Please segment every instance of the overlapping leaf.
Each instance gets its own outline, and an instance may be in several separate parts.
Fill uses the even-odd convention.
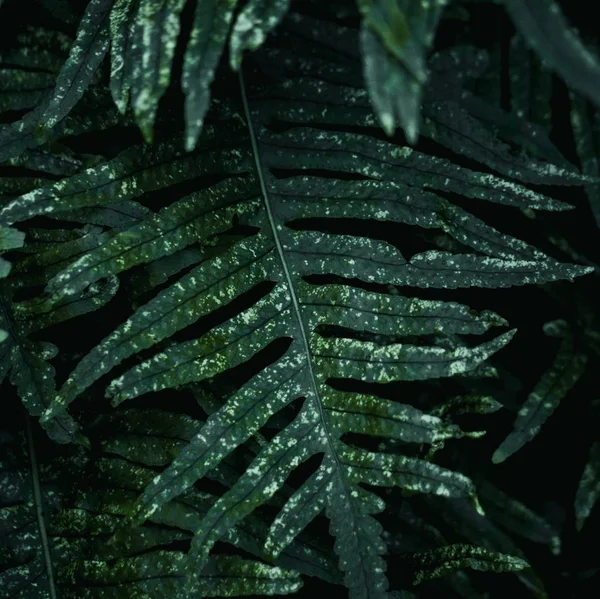
[[[299,562],[309,554],[293,547],[299,534],[322,512],[329,518],[343,577],[354,598],[388,596],[383,528],[376,516],[386,503],[363,484],[476,502],[474,485],[466,476],[396,449],[410,443],[433,445],[466,433],[435,415],[376,395],[379,384],[457,377],[477,370],[512,338],[513,331],[494,336],[489,329],[507,324],[489,310],[478,313],[458,303],[402,297],[397,287],[452,289],[476,286],[492,288],[576,278],[592,269],[559,262],[527,243],[495,229],[449,199],[458,193],[469,202],[489,201],[521,208],[559,210],[569,207],[524,185],[583,181],[575,171],[513,156],[485,127],[486,112],[468,98],[428,104],[426,135],[494,170],[482,172],[382,140],[367,129],[376,121],[358,82],[356,53],[337,57],[332,46],[320,57],[302,57],[300,47],[263,67],[278,74],[284,64],[287,78],[277,85],[247,90],[240,76],[244,110],[204,128],[194,152],[184,152],[179,134],[152,147],[130,148],[117,157],[5,202],[0,211],[0,222],[7,225],[37,216],[62,215],[72,220],[92,214],[100,226],[108,226],[122,202],[127,220],[110,232],[92,227],[60,244],[52,234],[47,249],[22,260],[14,269],[23,285],[48,283],[45,297],[16,303],[10,310],[30,333],[73,315],[71,302],[84,311],[109,300],[119,275],[141,265],[147,291],[163,286],[79,362],[56,395],[41,421],[48,424],[68,417],[65,408],[99,379],[133,357],[105,388],[114,405],[150,392],[212,382],[238,368],[254,368],[202,425],[177,418],[144,417],[152,430],[140,430],[139,421],[125,417],[122,437],[102,441],[103,450],[123,457],[130,483],[127,501],[111,496],[104,507],[119,511],[101,531],[105,536],[121,523],[116,541],[132,551],[113,562],[92,559],[62,571],[58,580],[73,595],[101,580],[111,588],[152,595],[226,592],[212,587],[211,575],[264,575],[263,592],[291,592],[299,586],[296,574],[208,555],[222,538],[252,553]],[[129,93],[136,116],[150,138],[159,100],[167,87],[183,2],[117,2],[111,17],[113,96],[123,110]],[[214,5],[198,4],[187,56],[187,148],[194,146],[208,102],[208,87],[193,89],[192,79],[212,76],[232,18],[233,2],[227,5],[217,28],[208,27],[217,18]],[[241,51],[258,46],[287,9],[287,2],[249,2],[233,25],[232,59],[237,67]],[[145,542],[160,544],[164,537],[139,535],[122,524],[125,512],[138,524],[147,519],[195,533],[188,557],[155,551],[152,558],[136,553]],[[431,575],[461,566],[520,569],[523,561],[472,548],[422,561]],[[173,201],[156,212],[136,208],[145,194],[199,177],[219,178],[205,189]],[[399,232],[417,228],[442,230],[462,250],[405,252]],[[251,541],[241,526],[252,521],[253,511],[275,498],[278,516]],[[240,476],[217,473],[253,435],[254,440]],[[424,42],[391,49],[424,74]],[[221,497],[200,497],[192,485],[205,476],[227,486]],[[303,483],[281,491],[300,464],[312,458],[321,460]],[[394,451],[368,449],[353,441],[353,434],[398,443]],[[341,390],[338,380],[367,384],[372,392]],[[277,417],[276,434],[259,438],[260,429]],[[313,81],[320,68],[334,74],[333,82]],[[431,89],[451,89],[442,76],[432,78]],[[405,128],[415,131],[415,111],[410,109]],[[339,28],[335,39],[351,40],[352,33]],[[321,572],[327,569],[316,559],[306,569]],[[176,460],[158,475],[151,469],[166,465],[178,450]],[[148,438],[147,446],[133,441],[137,433]],[[306,20],[294,19],[292,26],[307,29]],[[476,345],[471,335],[488,335]],[[328,25],[313,34],[323,37]],[[82,505],[95,501],[90,493]]]
[[[517,417],[513,426],[513,430],[497,449],[492,457],[493,463],[499,463],[505,460],[521,448],[526,443],[536,436],[545,422],[568,392],[577,382],[584,370],[587,360],[586,354],[581,353],[575,349],[573,335],[565,321],[553,321],[546,324],[544,328],[546,334],[562,338],[562,342],[554,361],[548,371],[544,373],[520,409]]]
[[[591,177],[598,178],[600,174],[598,151],[598,139],[600,128],[599,111],[589,102],[575,94],[571,94],[571,120],[575,137],[577,150],[583,173]],[[598,226],[600,227],[600,182],[591,182],[586,185],[586,190],[591,210]]]
[[[521,558],[491,551],[484,548],[466,545],[451,545],[427,552],[412,554],[408,559],[414,572],[413,584],[418,584],[426,580],[442,576],[458,568],[468,567],[477,570],[501,572],[506,571],[517,571],[528,567],[527,563]]]
[[[69,56],[61,68],[54,85],[54,89],[47,99],[17,122],[0,130],[0,163],[26,149],[40,145],[47,139],[47,133],[66,117],[83,95],[95,76],[96,72],[108,49],[109,43],[107,22],[112,0],[90,0],[85,13],[82,18],[76,39],[70,50]]]
[[[579,531],[581,530],[587,518],[600,497],[600,443],[594,442],[591,446],[587,462],[584,469],[577,491],[575,502],[576,525]]]
[[[378,119],[387,135],[392,135],[398,125],[402,128],[410,144],[416,142],[419,132],[422,88],[427,78],[426,53],[431,45],[445,2],[441,1],[430,3],[390,0],[357,0],[363,17],[361,40],[365,81]]]
[[[559,4],[554,0],[528,0],[524,2],[517,0],[502,0],[516,27],[527,42],[539,55],[542,60],[562,77],[571,88],[585,95],[597,105],[600,105],[600,60],[584,45],[577,32],[570,27],[562,12]]]
[[[157,519],[153,527],[146,527],[143,535],[133,534],[121,546],[107,545],[106,541],[140,488],[153,475],[151,470],[106,454],[96,457],[94,478],[74,490],[64,483],[69,469],[81,471],[90,464],[90,457],[84,450],[68,451],[51,463],[40,459],[33,433],[29,430],[27,444],[21,435],[2,433],[3,479],[0,488],[0,519],[3,528],[0,540],[2,572],[0,578],[5,596],[29,598],[90,597],[94,598],[178,596],[183,590],[185,555],[171,544],[187,540],[189,523],[207,509],[211,499],[200,494],[189,494]],[[295,592],[302,584],[298,572],[231,555],[213,556],[198,577],[200,596],[280,595]],[[319,559],[310,548],[298,545],[280,562],[305,563],[307,572],[312,574],[311,565],[319,572]],[[229,537],[231,542],[253,553],[252,537],[261,529],[258,521],[246,531],[236,531]],[[143,441],[117,430],[109,436],[142,456]],[[172,424],[175,433],[177,426],[176,419]]]

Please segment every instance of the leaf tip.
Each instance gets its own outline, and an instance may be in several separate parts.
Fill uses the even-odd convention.
[[[387,112],[383,112],[379,114],[380,123],[383,129],[386,134],[390,137],[394,135],[395,131],[395,124],[394,119],[391,113]]]
[[[491,459],[492,463],[497,464],[504,462],[509,456],[509,454],[503,449],[502,444],[493,454]]]

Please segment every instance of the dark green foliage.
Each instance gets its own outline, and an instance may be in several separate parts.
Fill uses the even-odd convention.
[[[600,486],[596,407],[584,385],[597,384],[600,335],[598,320],[598,189],[598,59],[553,0],[523,2],[366,0],[326,3],[283,0],[96,0],[76,2],[30,0],[43,16],[21,22],[10,2],[0,10],[7,36],[0,47],[0,388],[5,418],[0,426],[0,593],[1,597],[97,599],[345,593],[352,599],[420,597],[537,597],[582,596],[574,586],[597,564],[562,562],[563,583],[553,560],[579,558],[573,531],[592,535]],[[552,466],[563,458],[574,481],[542,473],[536,450]],[[480,19],[504,24],[481,40]],[[569,509],[566,524],[551,511]],[[572,136],[563,145],[557,130]]]

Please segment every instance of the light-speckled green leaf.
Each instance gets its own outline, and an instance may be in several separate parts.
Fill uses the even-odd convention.
[[[55,392],[55,370],[50,361],[58,351],[54,345],[37,341],[32,341],[26,337],[26,329],[12,317],[10,295],[0,288],[0,327],[9,333],[0,345],[0,380],[8,374],[10,381],[16,388],[20,398],[28,412],[33,416],[39,416],[50,404]],[[60,443],[73,442],[78,436],[78,423],[68,414],[64,413],[45,422],[45,429],[52,439]]]
[[[107,599],[111,597],[132,597],[183,596],[185,579],[184,574],[186,558],[185,553],[169,551],[155,551],[150,554],[121,558],[113,562],[105,561],[78,561],[70,568],[61,569],[57,582],[65,587],[64,598],[77,599],[83,593],[91,599]],[[282,595],[296,592],[303,584],[297,573],[235,556],[213,556],[203,570],[194,577],[197,584],[197,597],[260,595]]]
[[[88,5],[79,25],[77,37],[71,49],[70,53],[57,78],[54,91],[41,116],[39,126],[45,129],[50,129],[66,116],[80,99],[88,86],[92,81],[109,47],[108,24],[109,11],[112,5],[112,0],[91,0]]]
[[[185,4],[185,0],[140,0],[139,12],[134,17],[138,23],[132,34],[138,37],[139,49],[137,55],[137,61],[132,68],[131,101],[136,120],[146,140],[151,143],[153,136],[153,128],[159,101],[169,85],[171,74],[171,68],[180,29],[180,14]]]
[[[47,214],[57,211],[66,211],[84,207],[108,205],[139,197],[144,193],[183,181],[200,172],[207,174],[211,172],[243,172],[247,170],[240,161],[239,142],[239,127],[233,123],[229,129],[231,136],[227,142],[221,134],[217,139],[217,132],[212,128],[205,128],[203,138],[194,153],[185,153],[179,140],[172,140],[152,146],[130,147],[112,160],[49,186],[40,188],[16,198],[0,209],[0,222],[8,224],[29,218],[37,214]],[[218,149],[210,150],[218,144]]]
[[[243,52],[247,50],[255,50],[261,46],[269,33],[277,26],[289,8],[290,0],[249,0],[237,17],[230,37],[230,63],[233,69],[238,70],[241,64]]]
[[[131,82],[128,77],[133,58],[132,54],[135,35],[135,30],[138,25],[138,11],[140,0],[116,0],[111,10],[109,26],[110,30],[111,58],[110,89],[112,97],[120,113],[124,114],[127,107]]]
[[[556,201],[521,185],[493,175],[472,171],[447,160],[418,152],[408,147],[403,147],[362,134],[339,132],[330,132],[307,128],[297,128],[282,134],[262,133],[261,142],[265,161],[271,168],[320,169],[358,174],[371,179],[397,182],[414,187],[458,193],[467,197],[520,207],[543,209],[556,205]]]
[[[124,458],[120,483],[129,493],[119,504],[122,517],[114,543],[136,544],[131,522],[151,529],[158,523],[194,533],[187,565],[186,591],[202,593],[197,574],[208,564],[210,550],[222,539],[258,556],[267,551],[300,562],[302,553],[288,553],[311,520],[323,511],[330,522],[340,567],[352,599],[386,598],[386,540],[376,514],[383,511],[392,486],[405,495],[424,493],[478,508],[474,484],[464,475],[433,463],[435,448],[452,438],[477,438],[481,433],[465,433],[450,421],[382,396],[392,383],[438,380],[437,386],[465,387],[467,372],[477,376],[496,372],[486,361],[509,342],[515,331],[473,339],[506,321],[489,311],[477,312],[456,303],[407,298],[402,287],[456,288],[499,287],[572,278],[590,269],[560,263],[526,243],[504,234],[468,212],[468,202],[490,201],[520,208],[564,210],[567,206],[522,184],[533,181],[537,169],[515,159],[488,175],[505,157],[499,144],[469,130],[472,149],[483,139],[484,149],[472,152],[484,173],[382,139],[365,113],[365,92],[361,89],[358,53],[347,30],[336,38],[345,50],[338,70],[333,47],[303,39],[286,51],[286,34],[274,41],[283,58],[257,60],[267,80],[294,77],[296,67],[311,70],[312,87],[299,83],[287,96],[277,96],[288,86],[247,88],[240,73],[243,115],[221,103],[191,155],[161,144],[149,162],[144,150],[131,150],[131,164],[101,180],[101,164],[71,189],[82,201],[64,209],[71,214],[107,193],[97,205],[111,206],[163,188],[176,194],[191,177],[210,186],[197,203],[169,196],[168,207],[118,231],[105,231],[105,241],[90,252],[93,259],[62,268],[78,293],[107,273],[116,275],[138,264],[145,280],[144,295],[134,297],[135,311],[84,357],[66,379],[43,420],[61,415],[73,400],[110,372],[104,389],[114,405],[166,389],[205,389],[215,396],[198,403],[210,417],[193,431],[183,422],[177,438],[166,422],[147,431],[148,451],[138,442],[144,430],[113,429],[110,417],[98,419],[107,432],[99,448]],[[330,63],[324,72],[345,89],[328,90],[322,110],[310,105],[324,88],[314,80],[324,62]],[[225,486],[219,498],[198,493],[195,482],[205,476]],[[265,503],[276,511],[270,531],[252,532]],[[188,222],[197,222],[202,236],[213,235],[219,251],[205,251]],[[45,214],[44,209],[28,211],[22,196],[3,217]],[[441,229],[441,241],[425,230],[415,251],[406,236],[412,229],[418,236],[425,229]],[[301,463],[320,459],[316,472],[301,483]],[[472,117],[483,128],[488,113],[480,112]],[[548,168],[543,176],[548,184],[559,171]],[[354,109],[362,120],[348,132]],[[406,445],[431,444],[430,454]],[[363,435],[369,448],[356,445],[356,434]],[[161,287],[152,299],[145,298],[155,284]],[[302,39],[297,18],[290,27]],[[314,34],[326,40],[327,26]],[[382,497],[368,489],[382,486]],[[315,61],[302,62],[306,51]],[[498,405],[482,401],[484,410]],[[582,181],[573,174],[570,185]]]
[[[51,280],[45,289],[50,295],[49,301],[54,302],[65,296],[74,294],[100,279],[157,259],[164,255],[168,255],[196,242],[210,243],[210,238],[230,228],[233,216],[255,211],[258,200],[256,185],[249,179],[240,178],[227,180],[203,191],[186,196],[136,225],[108,239],[96,249],[88,252]],[[252,194],[256,199],[252,203]]]
[[[59,73],[53,90],[44,101],[20,120],[0,129],[0,162],[21,153],[24,149],[41,145],[51,136],[53,128],[65,118],[81,98],[88,87],[92,82],[109,46],[108,25],[108,16],[113,0],[90,0],[79,26],[76,40],[70,48],[70,52]]]
[[[419,584],[427,580],[444,576],[459,568],[469,568],[482,571],[505,572],[518,571],[529,567],[528,563],[520,557],[508,555],[475,546],[458,544],[447,546],[421,553],[410,554],[404,559],[413,567],[413,584]]]
[[[245,244],[238,245],[235,252],[227,257],[232,263],[224,261],[218,256],[197,267],[140,308],[135,313],[81,360],[60,390],[45,418],[61,411],[97,379],[128,357],[169,337],[175,332],[196,321],[204,314],[208,313],[225,301],[233,299],[264,279],[269,267],[271,246],[267,239],[257,236]]]

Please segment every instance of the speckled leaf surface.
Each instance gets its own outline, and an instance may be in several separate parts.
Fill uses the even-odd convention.
[[[468,567],[476,570],[500,572],[505,571],[517,571],[528,567],[528,563],[519,557],[491,551],[484,548],[466,545],[451,545],[427,552],[414,554],[409,559],[414,569],[414,577],[413,584],[418,584],[429,579],[443,576],[456,569]]]
[[[194,153],[185,153],[178,138],[154,146],[130,147],[112,160],[46,187],[40,188],[16,198],[0,209],[0,222],[9,224],[32,217],[37,214],[48,214],[56,211],[66,211],[80,208],[105,205],[136,198],[147,192],[183,181],[199,170],[209,174],[211,169],[216,173],[227,172],[229,162],[232,173],[248,170],[236,159],[239,155],[237,148],[239,141],[236,137],[240,127],[232,123],[228,136],[219,135],[213,128],[206,128],[203,141]]]
[[[125,113],[129,101],[130,83],[128,78],[134,58],[133,57],[135,32],[137,25],[137,15],[139,8],[140,0],[116,0],[110,13],[109,28],[110,32],[111,56],[110,91],[115,104],[121,113]]]
[[[92,82],[97,70],[109,48],[108,27],[108,17],[113,0],[91,0],[88,5],[80,23],[76,39],[71,48],[68,57],[61,68],[55,83],[53,92],[49,95],[48,99],[18,121],[0,130],[0,162],[22,152],[25,148],[40,145],[46,141],[47,133],[66,117]]]
[[[49,360],[55,356],[58,350],[51,344],[27,339],[27,328],[14,318],[11,306],[11,293],[4,288],[0,288],[0,327],[8,333],[0,344],[0,381],[8,375],[12,384],[17,388],[20,397],[28,412],[33,416],[39,416],[49,405],[55,393],[55,370]],[[45,423],[45,427],[50,437],[60,443],[72,442],[77,438],[78,424],[68,413],[63,413]]]
[[[236,18],[230,38],[230,62],[233,69],[238,70],[241,64],[243,52],[250,50],[255,50],[263,44],[269,32],[273,30],[281,20],[288,10],[290,5],[290,0],[250,0]]]
[[[180,15],[186,0],[140,0],[139,10],[135,19],[136,26],[132,34],[134,36],[133,45],[138,45],[135,62],[131,67],[131,101],[135,118],[146,140],[151,143],[153,136],[153,128],[159,101],[166,90],[170,80],[171,66],[180,29]]]
[[[199,254],[190,271],[172,281],[82,359],[56,396],[43,421],[60,415],[81,393],[127,358],[151,349],[152,353],[111,381],[106,392],[114,406],[149,393],[210,381],[265,351],[270,344],[287,337],[291,343],[281,355],[235,390],[183,447],[171,465],[147,485],[129,512],[136,525],[155,516],[209,473],[293,401],[304,398],[304,405],[294,419],[259,451],[244,474],[196,522],[187,573],[205,566],[213,546],[258,507],[273,498],[300,463],[323,453],[321,467],[284,503],[267,537],[269,551],[276,556],[322,511],[330,518],[341,569],[353,598],[387,595],[382,528],[372,516],[385,508],[382,500],[359,485],[402,487],[406,492],[474,499],[475,488],[467,477],[422,459],[359,448],[342,441],[343,435],[354,432],[409,443],[433,444],[465,434],[457,427],[411,407],[361,393],[335,392],[327,382],[337,378],[377,384],[459,376],[478,368],[513,337],[513,330],[477,344],[436,343],[435,337],[419,344],[401,338],[444,333],[482,334],[506,321],[491,312],[475,313],[461,304],[405,298],[389,293],[368,291],[352,281],[420,287],[503,287],[581,276],[590,269],[557,262],[528,244],[498,231],[434,193],[440,191],[462,192],[475,201],[484,200],[520,207],[562,209],[564,205],[499,176],[484,174],[362,134],[335,132],[302,127],[283,133],[266,132],[248,104],[243,118],[250,126],[252,154],[231,145],[229,163],[192,162],[196,153],[180,155],[167,144],[153,151],[148,184],[128,200],[173,179],[163,166],[153,172],[152,166],[185,159],[186,173],[221,171],[226,178],[201,195],[182,199],[113,235],[53,278],[47,290],[59,297],[77,293],[101,277],[167,257],[204,238],[223,233],[234,217],[256,230],[215,253]],[[349,218],[438,228],[480,253],[460,254],[430,250],[405,258],[394,244],[369,236],[289,226],[306,218],[343,222]],[[259,285],[268,284],[261,296],[197,338],[161,345],[174,334],[240,299]],[[306,174],[283,178],[272,175],[279,170],[330,170],[331,178]],[[337,283],[309,284],[304,276],[336,276]],[[207,149],[218,137],[218,126],[203,131]],[[345,332],[325,336],[323,327],[344,323]],[[126,178],[133,169],[121,156],[114,161]],[[198,590],[198,581],[188,575],[185,588]],[[299,501],[308,506],[302,515],[293,510]],[[339,174],[362,177],[352,185]],[[255,178],[244,174],[251,169],[253,157]],[[121,525],[119,536],[130,534]]]
[[[152,470],[121,459],[111,449],[111,444],[99,455],[98,468],[92,479],[73,492],[56,486],[65,475],[60,468],[82,469],[88,464],[89,456],[80,451],[68,451],[52,464],[45,457],[29,427],[26,435],[2,431],[2,483],[0,487],[0,521],[2,525],[1,549],[3,569],[0,578],[6,595],[26,599],[89,598],[108,599],[182,594],[185,581],[185,552],[163,549],[171,542],[184,542],[190,535],[186,529],[193,518],[206,511],[212,497],[206,494],[189,493],[160,517],[140,535],[135,533],[124,538],[122,546],[107,545],[104,541],[122,517],[137,488],[152,477]],[[303,585],[298,572],[278,565],[303,557],[307,568],[322,566],[314,554],[296,542],[295,551],[280,559],[276,566],[233,555],[213,555],[201,572],[197,574],[198,596],[282,595],[297,591]],[[254,545],[266,532],[264,523],[256,520],[246,531],[232,531],[229,542],[256,554]],[[117,428],[109,434],[113,442],[119,439],[143,456],[144,438],[136,438]],[[170,434],[181,435],[187,424],[172,413]],[[159,439],[168,429],[157,424],[154,431]],[[135,420],[130,418],[129,425],[134,428]]]
[[[51,520],[50,537],[76,536],[71,549],[83,556],[56,568],[61,597],[132,597],[284,594],[299,589],[299,572],[348,587],[351,599],[393,598],[386,572],[392,542],[383,529],[398,500],[438,501],[440,518],[476,539],[489,532],[486,548],[452,545],[414,557],[414,582],[452,573],[453,590],[470,589],[459,568],[514,572],[527,567],[518,550],[484,516],[469,470],[455,468],[451,448],[481,439],[484,431],[458,426],[454,416],[482,417],[501,408],[477,378],[499,379],[495,359],[516,333],[499,313],[468,307],[469,288],[480,287],[478,299],[493,289],[570,280],[593,272],[591,267],[564,263],[495,224],[496,211],[563,211],[572,205],[552,198],[551,184],[579,185],[591,181],[566,165],[538,158],[514,152],[515,138],[535,134],[515,118],[481,106],[469,85],[483,68],[476,50],[436,55],[429,76],[424,56],[444,3],[373,2],[362,29],[417,82],[398,121],[413,138],[422,99],[424,144],[418,151],[381,132],[362,82],[358,31],[302,16],[280,24],[289,2],[252,1],[245,3],[200,1],[187,9],[183,0],[116,0],[107,24],[112,45],[111,94],[124,118],[113,112],[105,119],[130,127],[129,103],[148,140],[160,131],[152,145],[111,138],[106,155],[87,157],[46,146],[10,168],[38,165],[47,176],[9,176],[1,181],[0,232],[16,223],[31,234],[32,245],[14,259],[11,278],[20,299],[8,298],[5,329],[18,332],[0,346],[28,351],[29,371],[10,353],[11,378],[29,409],[33,400],[24,380],[38,380],[45,393],[32,412],[48,428],[82,415],[93,436],[93,464],[66,459],[61,468],[89,473],[91,488],[74,485],[68,506]],[[101,333],[60,362],[58,391],[54,385],[53,347],[39,340],[56,325],[96,310]],[[516,501],[498,515],[503,498],[481,486],[491,512],[507,530],[524,518],[527,539],[553,544],[552,530]],[[51,136],[102,129],[105,100],[91,88],[84,106],[58,122]],[[245,58],[235,89],[217,89],[209,111],[209,89],[231,29],[230,58],[237,69],[243,52],[261,44],[272,32],[273,45]],[[156,110],[172,76],[175,45],[181,42],[186,124]],[[155,409],[153,404],[178,392],[186,393],[191,416]],[[322,552],[309,531],[326,518],[335,541]],[[222,541],[273,565],[221,555]],[[540,391],[544,410],[560,376],[551,373]],[[406,22],[383,19],[380,7],[400,11]],[[102,320],[112,309],[115,322],[104,328]],[[537,589],[535,574],[519,575]],[[445,443],[449,460],[436,463]],[[459,63],[466,75],[449,77]],[[89,550],[87,533],[100,542]],[[497,136],[503,126],[517,136]]]

